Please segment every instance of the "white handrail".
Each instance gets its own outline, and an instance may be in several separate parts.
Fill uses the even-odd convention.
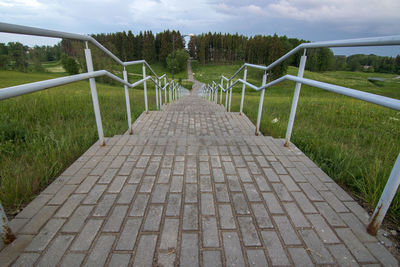
[[[232,94],[232,87],[239,83],[243,83],[241,103],[243,103],[245,85],[257,91],[261,91],[260,102],[258,112],[256,130],[256,135],[258,134],[262,111],[264,95],[265,89],[283,81],[288,80],[296,82],[295,90],[287,129],[285,146],[289,145],[291,135],[299,97],[300,93],[301,85],[304,84],[347,96],[400,111],[400,100],[357,90],[345,87],[308,79],[303,77],[306,61],[306,48],[337,47],[379,46],[385,46],[400,45],[400,35],[391,36],[367,38],[305,43],[301,44],[267,66],[245,63],[228,79],[221,75],[218,81],[225,79],[231,85],[224,89],[221,85],[221,100],[222,98],[222,91],[226,91],[226,97],[225,106],[229,112],[231,103],[227,106],[228,93],[230,89],[230,98]],[[238,79],[233,83],[233,78],[245,68],[249,67],[264,70],[263,82],[267,71],[279,64],[290,56],[302,49],[304,49],[304,53],[300,60],[298,76],[286,75],[266,84],[258,87],[246,81],[246,70],[244,75],[244,79]],[[371,218],[371,220],[367,228],[367,232],[375,236],[395,195],[400,184],[400,154],[399,154],[378,204]]]

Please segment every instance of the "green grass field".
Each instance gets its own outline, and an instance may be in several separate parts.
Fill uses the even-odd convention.
[[[0,102],[0,201],[10,213],[27,203],[94,143],[98,138],[89,86],[88,82],[84,81],[54,88],[6,100]],[[111,86],[97,83],[98,93],[105,137],[124,133],[128,127],[126,116],[126,111],[124,90],[122,86]],[[6,71],[0,71],[1,88],[5,87],[54,78],[66,75],[59,73],[25,73]],[[136,90],[130,90],[132,116],[135,120],[144,109],[143,88],[139,86]],[[155,97],[154,86],[148,82],[149,109],[155,109]]]
[[[303,86],[301,92],[291,141],[320,166],[325,172],[367,204],[369,208],[373,209],[379,199],[400,149],[400,112],[307,86]],[[348,87],[394,98],[400,99],[400,79],[395,79],[396,75],[342,71],[336,72],[314,73],[306,71],[304,77]],[[267,90],[265,94],[261,125],[262,134],[281,138],[285,136],[295,84],[291,82],[284,82]],[[206,83],[218,78],[221,74],[229,78],[241,65],[213,65],[199,66],[194,65],[193,69],[196,79]],[[247,88],[245,97],[244,112],[254,123],[256,120],[260,93]],[[389,217],[398,224],[400,220],[400,194],[397,194],[389,212]],[[239,111],[242,84],[234,87],[231,111]],[[262,72],[249,68],[247,80],[256,85],[261,85]],[[368,77],[387,78],[381,87],[368,81]],[[297,75],[297,68],[290,67],[287,73]],[[244,77],[241,72],[238,77]]]
[[[97,140],[97,133],[88,82],[79,82],[0,102],[0,200],[10,213],[28,202]],[[292,141],[334,179],[372,207],[376,204],[392,168],[400,149],[400,112],[391,110],[303,85],[297,112]],[[400,99],[400,79],[394,79],[395,75],[346,72],[334,72],[318,73],[306,72],[305,77]],[[293,82],[285,82],[266,91],[261,126],[261,131],[266,135],[277,137],[284,137],[288,120],[294,87]],[[123,86],[114,86],[97,83],[104,130],[106,137],[124,133],[127,128],[124,93]],[[0,74],[1,87],[5,87],[63,76],[63,72],[47,73],[26,73],[3,71]],[[241,65],[212,65],[200,66],[192,64],[196,79],[205,82],[210,82],[223,74],[229,78]],[[255,122],[260,94],[247,89],[245,99],[244,112]],[[135,119],[143,110],[143,86],[130,90],[132,114]],[[400,212],[400,198],[397,194],[389,213],[390,218],[399,224]],[[241,86],[235,86],[232,101],[232,111],[239,111]],[[261,84],[262,71],[249,70],[247,80],[257,85]],[[128,67],[130,83],[140,79],[141,66]],[[155,109],[155,94],[153,85],[148,83],[150,109]],[[388,79],[381,85],[377,86],[366,79],[372,77],[382,77]],[[166,70],[162,65],[154,64],[153,68],[158,74]],[[186,77],[186,71],[175,75],[176,79]],[[290,67],[288,73],[296,75],[298,69]],[[57,69],[58,65],[49,63],[45,68]]]

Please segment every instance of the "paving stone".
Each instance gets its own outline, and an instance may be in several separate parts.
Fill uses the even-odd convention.
[[[324,200],[319,193],[315,190],[311,184],[307,183],[299,183],[299,184],[301,188],[304,192],[307,197],[312,201],[322,201]],[[322,194],[322,191],[321,192]]]
[[[268,266],[268,264],[266,260],[265,255],[263,250],[260,250],[248,249],[247,252],[249,266],[260,266],[258,267],[264,266]]]
[[[340,242],[335,234],[332,230],[325,222],[322,216],[318,214],[309,214],[311,215],[307,215],[308,220],[310,221],[313,226],[314,229],[320,237],[321,239],[324,243],[338,243]]]
[[[124,176],[128,176],[130,175],[133,168],[135,164],[134,162],[126,161],[122,166],[119,171],[118,174],[119,175]]]
[[[35,216],[39,211],[39,210],[54,196],[50,195],[41,194],[38,196],[24,208],[21,212],[17,214],[15,218],[31,218]]]
[[[203,257],[203,266],[206,267],[222,267],[221,254],[221,252],[219,251],[203,251],[202,255]]]
[[[169,194],[167,207],[166,212],[166,216],[178,216],[180,215],[181,205],[181,194]]]
[[[309,227],[310,225],[306,218],[304,216],[295,203],[285,203],[283,204],[291,220],[295,226],[296,227],[298,228],[303,227]]]
[[[312,257],[317,264],[334,264],[334,261],[328,251],[323,244],[319,239],[316,233],[312,230],[301,230],[300,233],[307,247],[313,251],[311,254]]]
[[[20,233],[25,234],[37,234],[42,226],[49,220],[57,209],[59,207],[55,206],[44,206],[44,207],[40,209],[36,215],[26,224],[20,232]]]
[[[327,203],[323,202],[316,202],[315,205],[320,213],[328,222],[331,226],[338,227],[346,226],[346,225],[340,217]]]
[[[337,228],[336,231],[338,235],[343,241],[350,250],[355,257],[359,262],[374,262],[376,261],[369,251],[365,248],[365,247],[356,237],[349,228]]]
[[[288,265],[290,264],[289,260],[277,235],[276,232],[272,231],[264,231],[260,234],[262,234],[263,241],[268,253],[269,258],[273,265]]]
[[[213,194],[209,193],[202,193],[200,194],[201,202],[201,211],[202,215],[215,215],[214,200]]]
[[[196,203],[198,202],[197,195],[197,184],[186,184],[185,187],[185,203]]]
[[[89,249],[103,222],[103,220],[96,220],[90,219],[85,225],[84,227],[75,240],[70,249],[70,250],[74,250],[78,251],[87,250]]]
[[[122,267],[127,266],[129,265],[130,257],[131,259],[131,254],[112,254],[110,262],[109,262],[108,266],[113,267]]]
[[[157,183],[169,183],[169,179],[171,175],[171,170],[169,169],[164,168],[160,170],[160,172],[158,176]]]
[[[279,232],[283,240],[286,245],[301,245],[301,242],[298,237],[287,216],[273,216],[274,220],[279,230]]]
[[[250,214],[249,208],[247,203],[242,193],[235,193],[233,194],[232,195],[232,199],[235,210],[237,214],[245,215]]]
[[[144,174],[144,169],[136,168],[132,171],[132,172],[130,176],[130,178],[128,182],[129,183],[133,183],[135,184],[140,183],[141,180]]]
[[[305,267],[312,266],[314,265],[311,260],[311,259],[304,248],[288,248],[289,253],[296,267]]]
[[[184,230],[198,230],[198,212],[197,205],[191,204],[185,204],[184,206],[184,210],[182,228]]]
[[[64,204],[58,211],[55,216],[56,217],[67,217],[71,216],[71,215],[75,209],[80,203],[83,200],[84,196],[83,194],[72,194]]]
[[[197,234],[187,233],[182,233],[181,249],[180,260],[180,266],[199,266],[199,259],[198,236]]]
[[[72,241],[74,237],[74,235],[62,235],[58,237],[57,237],[52,244],[38,263],[37,266],[54,266],[58,263],[65,252]]]
[[[234,218],[232,213],[232,209],[230,205],[228,204],[219,204],[218,207],[219,213],[220,225],[221,229],[236,229],[236,226]]]
[[[163,206],[160,206],[150,205],[146,218],[143,229],[145,230],[143,231],[158,231],[160,227],[160,224],[163,211]]]
[[[331,253],[338,263],[339,265],[344,266],[359,266],[355,259],[354,258],[348,250],[343,244],[334,244],[336,245],[332,245],[328,246],[328,248]]]
[[[227,175],[227,180],[229,187],[230,191],[233,192],[242,192],[242,188],[241,187],[237,176],[235,175]]]
[[[378,243],[367,243],[366,246],[373,255],[374,257],[378,259],[383,266],[397,266],[400,264],[399,263],[393,255],[387,251],[387,250],[382,244]]]
[[[260,191],[265,191],[263,192],[270,191],[271,191],[270,187],[267,182],[264,176],[260,175],[254,175],[254,178],[257,184]]]
[[[239,223],[240,228],[242,235],[242,239],[245,246],[261,246],[261,243],[258,237],[257,231],[255,226],[251,217],[238,217],[237,219]]]
[[[76,188],[76,185],[64,185],[58,192],[47,204],[48,205],[59,205],[63,204],[63,203]]]
[[[95,185],[87,195],[84,201],[83,200],[83,204],[96,204],[106,189],[108,187],[105,185]]]
[[[310,201],[307,198],[302,192],[292,192],[292,195],[293,197],[296,201],[298,205],[302,210],[305,213],[317,213],[317,211]]]
[[[243,255],[240,243],[239,238],[236,232],[224,232],[222,233],[226,263],[227,266],[244,266],[245,264]]]
[[[124,186],[123,186],[122,190],[117,201],[118,204],[129,204],[131,203],[135,193],[137,187],[136,185],[128,184]]]
[[[65,232],[70,232],[74,233],[79,231],[83,225],[86,219],[89,215],[92,210],[93,210],[93,206],[79,206],[75,211],[72,216],[68,219],[67,223],[63,226],[62,231]]]
[[[84,259],[86,255],[87,254],[69,253],[63,258],[61,265],[62,267],[79,266],[80,266]]]
[[[344,222],[351,228],[353,232],[361,242],[377,242],[377,239],[373,236],[369,235],[366,231],[366,226],[362,224],[354,214],[350,213],[341,213],[340,215]]]
[[[115,201],[116,197],[116,195],[114,194],[106,194],[97,206],[96,210],[94,211],[93,216],[103,217],[107,216],[108,213]]]
[[[167,192],[168,194],[169,185],[165,184],[156,184],[154,187],[154,192],[153,190],[152,196],[151,203],[165,203]]]
[[[41,254],[33,253],[22,253],[17,260],[12,266],[14,267],[33,266],[35,262],[38,258],[40,255]]]
[[[262,194],[266,204],[270,212],[274,214],[282,214],[283,212],[283,210],[279,202],[273,193],[264,193]]]
[[[161,237],[160,248],[160,249],[169,250],[177,247],[178,239],[179,220],[177,219],[171,219],[167,218],[169,219],[165,219],[164,225]]]
[[[286,188],[290,191],[300,191],[300,189],[297,185],[289,175],[279,175],[280,179],[281,180],[284,185],[285,183]]]
[[[24,250],[28,251],[43,251],[50,242],[60,228],[61,228],[65,221],[65,219],[52,219],[48,221],[48,222],[41,230],[33,239],[29,246]]]
[[[292,201],[292,198],[290,194],[283,184],[277,183],[273,183],[272,186],[273,187],[275,192],[281,201]]]
[[[172,179],[170,188],[170,192],[182,192],[183,182],[183,176],[173,176]]]
[[[138,234],[141,225],[142,219],[143,218],[128,218],[126,222],[120,235],[118,242],[116,246],[116,250],[133,250],[134,245],[136,241],[136,238]]]
[[[201,175],[200,178],[200,192],[212,192],[212,187],[211,178],[212,177],[208,176]]]
[[[200,175],[209,175],[210,173],[210,167],[208,162],[200,162]]]
[[[153,262],[153,255],[155,250],[157,239],[157,235],[142,235],[139,241],[133,264],[135,266],[141,266],[145,267],[147,266],[151,266]]]
[[[121,225],[126,215],[128,208],[128,206],[124,206],[118,205],[119,206],[115,206],[103,229],[102,231],[105,232],[119,232],[121,227]]]
[[[103,235],[101,236],[100,236],[96,243],[95,247],[89,255],[85,265],[88,266],[104,266],[107,259],[110,252],[112,246],[116,237],[108,235]]]
[[[155,181],[155,176],[146,176],[143,178],[142,185],[140,187],[139,192],[146,193],[150,193],[152,190],[153,185]]]
[[[202,220],[202,225],[203,247],[220,247],[219,238],[217,225],[217,221],[215,217],[203,217]]]

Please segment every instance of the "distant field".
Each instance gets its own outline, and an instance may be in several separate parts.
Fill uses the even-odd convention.
[[[292,141],[327,173],[339,183],[343,185],[355,195],[367,203],[373,209],[377,203],[400,149],[400,112],[381,107],[375,105],[307,86],[303,86],[301,93],[292,136]],[[390,97],[400,99],[400,80],[394,78],[398,75],[341,71],[337,72],[314,73],[306,71],[305,77]],[[266,90],[261,125],[262,134],[281,138],[285,137],[286,130],[295,84],[291,82],[285,82]],[[214,65],[198,66],[194,65],[193,70],[195,74],[195,78],[208,84],[222,74],[229,78],[241,65]],[[259,93],[247,88],[245,98],[244,111],[254,123],[256,120],[259,98]],[[393,220],[400,224],[400,194],[398,193],[392,205],[389,213]],[[232,98],[232,111],[239,111],[241,91],[242,86],[235,86]],[[248,75],[248,80],[257,86],[261,85],[262,72],[249,68]],[[368,81],[368,77],[384,78],[387,80],[378,86]],[[287,73],[297,75],[297,68],[290,67]],[[238,77],[244,77],[241,72]]]
[[[12,212],[28,202],[94,143],[98,138],[89,85],[86,81],[58,87],[35,93],[6,100],[0,102],[0,201],[8,211]],[[128,129],[126,113],[124,90],[122,86],[111,86],[97,83],[100,106],[105,136],[109,137],[118,134],[122,134]],[[0,88],[59,77],[63,74],[45,73],[25,73],[6,71],[0,71]],[[142,86],[135,90],[130,90],[132,116],[135,120],[144,109]],[[155,109],[155,98],[154,87],[148,82],[149,104],[150,109]]]

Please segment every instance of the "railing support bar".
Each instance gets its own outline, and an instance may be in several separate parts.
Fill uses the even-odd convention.
[[[3,208],[1,202],[0,204],[0,250],[5,245],[11,244],[16,238],[11,229],[9,226],[9,222],[6,216],[6,214]]]
[[[167,90],[166,83],[167,85],[166,78],[165,76],[164,78],[164,89],[165,87],[164,92],[164,101],[166,105],[167,103]]]
[[[264,100],[265,90],[264,88],[261,92],[260,96],[258,112],[257,119],[255,135],[258,136],[260,133],[259,128],[260,130],[260,125],[262,113],[263,104]],[[269,75],[265,72],[264,72],[262,80],[262,85],[265,85],[267,80],[267,75]]]
[[[302,84],[300,83],[296,83],[294,95],[293,97],[291,110],[287,129],[286,134],[286,140],[284,145],[287,147],[288,146],[289,146],[291,136],[295,117],[297,108],[298,101]],[[303,56],[301,58],[298,73],[298,77],[302,78],[304,73],[305,66],[307,57],[306,56],[306,50],[305,48]]]
[[[159,97],[160,111],[162,107],[162,87],[161,80],[158,80],[159,90]]]
[[[242,89],[242,93],[240,107],[240,115],[243,115],[243,106],[244,102],[245,90],[245,84],[243,83]],[[247,77],[247,67],[245,67],[244,70],[243,80],[246,81]]]
[[[222,87],[223,89],[223,79],[221,79],[221,87],[220,102],[221,106],[223,104],[222,100],[223,92]]]
[[[228,112],[232,111],[231,110],[231,106],[232,96],[233,87],[231,87],[230,92],[229,99],[229,105]],[[233,80],[230,81],[230,86],[232,86],[233,83]]]
[[[226,84],[225,99],[225,109],[228,110],[228,99],[229,91],[226,89],[229,87],[229,83],[228,80]]]
[[[392,201],[395,196],[397,191],[400,184],[400,154],[399,154],[390,175],[380,199],[374,212],[371,217],[371,220],[367,228],[368,233],[375,236],[390,206]]]
[[[156,105],[156,109],[160,109],[159,104],[159,99],[158,94],[159,96],[158,92],[159,94],[158,85],[158,81],[156,77],[155,79],[155,89]]]
[[[130,136],[133,132],[132,127],[131,115],[130,102],[128,87],[127,85],[124,85],[125,96],[126,104],[127,113],[128,127],[129,132]],[[127,72],[125,68],[125,66],[123,72],[123,77],[126,82],[128,82],[128,77]]]
[[[144,90],[144,94],[145,110],[146,114],[148,114],[148,109],[147,92],[147,84],[145,80],[143,84]],[[146,68],[144,63],[142,66],[143,79],[146,78]]]
[[[105,141],[103,132],[103,128],[102,123],[100,110],[99,106],[98,97],[95,80],[94,78],[90,78],[89,80],[89,84],[90,86],[92,99],[94,110],[99,139],[100,145],[103,146],[105,145]],[[85,56],[87,67],[88,72],[94,72],[92,60],[91,51],[88,47],[87,41],[86,43]]]

